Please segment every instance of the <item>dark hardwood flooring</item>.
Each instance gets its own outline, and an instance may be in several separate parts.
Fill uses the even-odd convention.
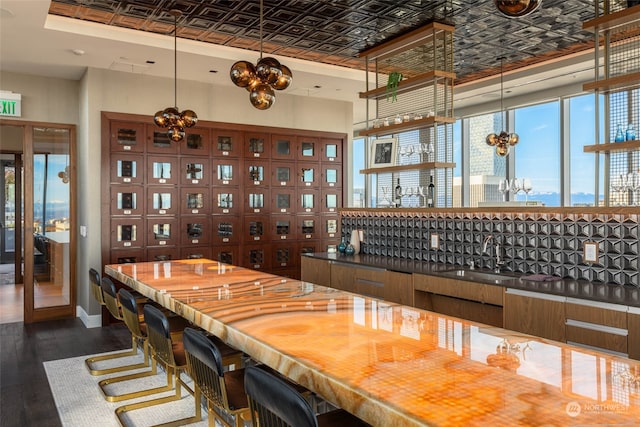
[[[127,328],[122,323],[99,328],[86,328],[80,320],[76,318],[31,324],[18,323],[0,324],[0,427],[49,426],[61,426],[43,365],[45,361],[67,358],[129,348],[131,344],[131,336]]]

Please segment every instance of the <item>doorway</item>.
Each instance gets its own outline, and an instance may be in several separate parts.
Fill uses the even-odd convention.
[[[0,204],[0,323],[10,323],[23,321],[23,291],[21,262],[16,262],[16,212],[21,210],[15,201],[20,199],[20,187],[15,184],[21,180],[16,176],[21,175],[21,170],[16,174],[16,158],[21,159],[19,154],[5,154],[0,154],[0,200],[3,200]]]
[[[0,120],[0,166],[2,170],[0,221],[2,225],[0,231],[0,322],[15,321],[33,322],[75,316],[76,293],[75,286],[75,196],[74,186],[75,126]]]

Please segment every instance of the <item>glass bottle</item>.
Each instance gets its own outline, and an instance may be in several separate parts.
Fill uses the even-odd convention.
[[[342,237],[342,239],[337,248],[339,253],[345,253],[345,251],[347,247],[346,237]]]
[[[627,141],[631,141],[636,139],[636,132],[633,123],[629,123],[627,128],[626,131],[626,139]]]
[[[346,246],[345,253],[347,255],[353,255],[355,254],[355,250],[354,246],[350,243]]]
[[[402,188],[400,184],[400,180],[398,177],[397,182],[397,184],[394,189],[394,200],[397,208],[401,206],[402,192]]]
[[[624,142],[625,140],[625,134],[624,134],[622,129],[622,125],[619,124],[617,127],[617,132],[616,130],[615,138],[614,142]]]
[[[431,174],[430,178],[430,182],[427,189],[427,207],[431,207],[431,208],[435,206],[434,202],[435,194],[435,186],[433,181],[433,177]]]

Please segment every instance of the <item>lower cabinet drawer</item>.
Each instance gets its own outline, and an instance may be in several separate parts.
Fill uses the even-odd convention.
[[[626,330],[598,330],[598,325],[593,325],[594,330],[589,327],[592,325],[585,325],[567,319],[566,332],[566,341],[569,343],[576,343],[599,348],[623,354],[628,354],[627,335]]]

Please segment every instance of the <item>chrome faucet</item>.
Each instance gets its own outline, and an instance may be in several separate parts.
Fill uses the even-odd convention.
[[[501,266],[505,264],[502,255],[502,248],[500,243],[492,235],[488,235],[484,240],[483,244],[482,253],[487,253],[488,246],[491,241],[494,241],[494,250],[495,264],[494,271],[498,274],[501,270]]]

